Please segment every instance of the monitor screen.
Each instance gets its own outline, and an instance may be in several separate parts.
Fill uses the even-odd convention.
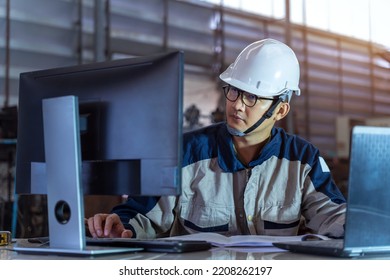
[[[46,185],[42,101],[48,98],[66,96],[76,96],[79,104],[79,120],[82,166],[82,183],[85,194],[122,195],[180,195],[181,171],[181,154],[183,81],[183,53],[178,51],[141,57],[22,73],[20,77],[18,116],[18,128],[15,193],[20,194],[34,194],[45,193]]]

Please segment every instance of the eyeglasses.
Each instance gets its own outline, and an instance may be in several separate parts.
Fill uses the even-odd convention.
[[[241,96],[241,101],[248,107],[252,107],[256,105],[257,100],[269,100],[274,101],[278,99],[271,98],[259,97],[256,95],[248,93],[237,88],[229,85],[226,85],[222,87],[224,92],[225,97],[229,100],[229,101],[234,102]]]

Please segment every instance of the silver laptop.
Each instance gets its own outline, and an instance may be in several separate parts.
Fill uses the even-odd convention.
[[[282,242],[274,243],[274,246],[294,252],[337,256],[344,257],[349,257],[390,254],[390,127],[381,127],[355,126],[352,131],[352,136],[349,177],[348,197],[344,240],[305,241],[293,242]]]

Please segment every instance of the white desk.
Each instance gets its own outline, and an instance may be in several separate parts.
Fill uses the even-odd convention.
[[[69,259],[89,259],[112,260],[130,259],[143,260],[153,259],[154,260],[338,260],[339,258],[323,256],[300,254],[293,253],[273,247],[253,248],[229,248],[215,247],[209,250],[185,253],[162,253],[140,252],[121,254],[107,255],[88,257],[75,257],[51,255],[23,254],[12,251],[13,246],[15,246],[15,243],[11,244],[12,245],[0,247],[0,260],[46,260]],[[20,239],[15,242],[20,246],[26,246],[30,247],[39,245],[30,243],[24,239]],[[390,255],[382,258],[380,259],[390,259]]]

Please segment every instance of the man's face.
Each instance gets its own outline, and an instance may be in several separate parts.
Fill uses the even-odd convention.
[[[229,126],[242,132],[246,130],[256,123],[270,107],[272,104],[271,100],[258,99],[256,103],[253,107],[247,107],[242,101],[241,95],[237,100],[233,102],[226,98],[226,119]],[[257,130],[264,126],[263,125],[262,124]]]

